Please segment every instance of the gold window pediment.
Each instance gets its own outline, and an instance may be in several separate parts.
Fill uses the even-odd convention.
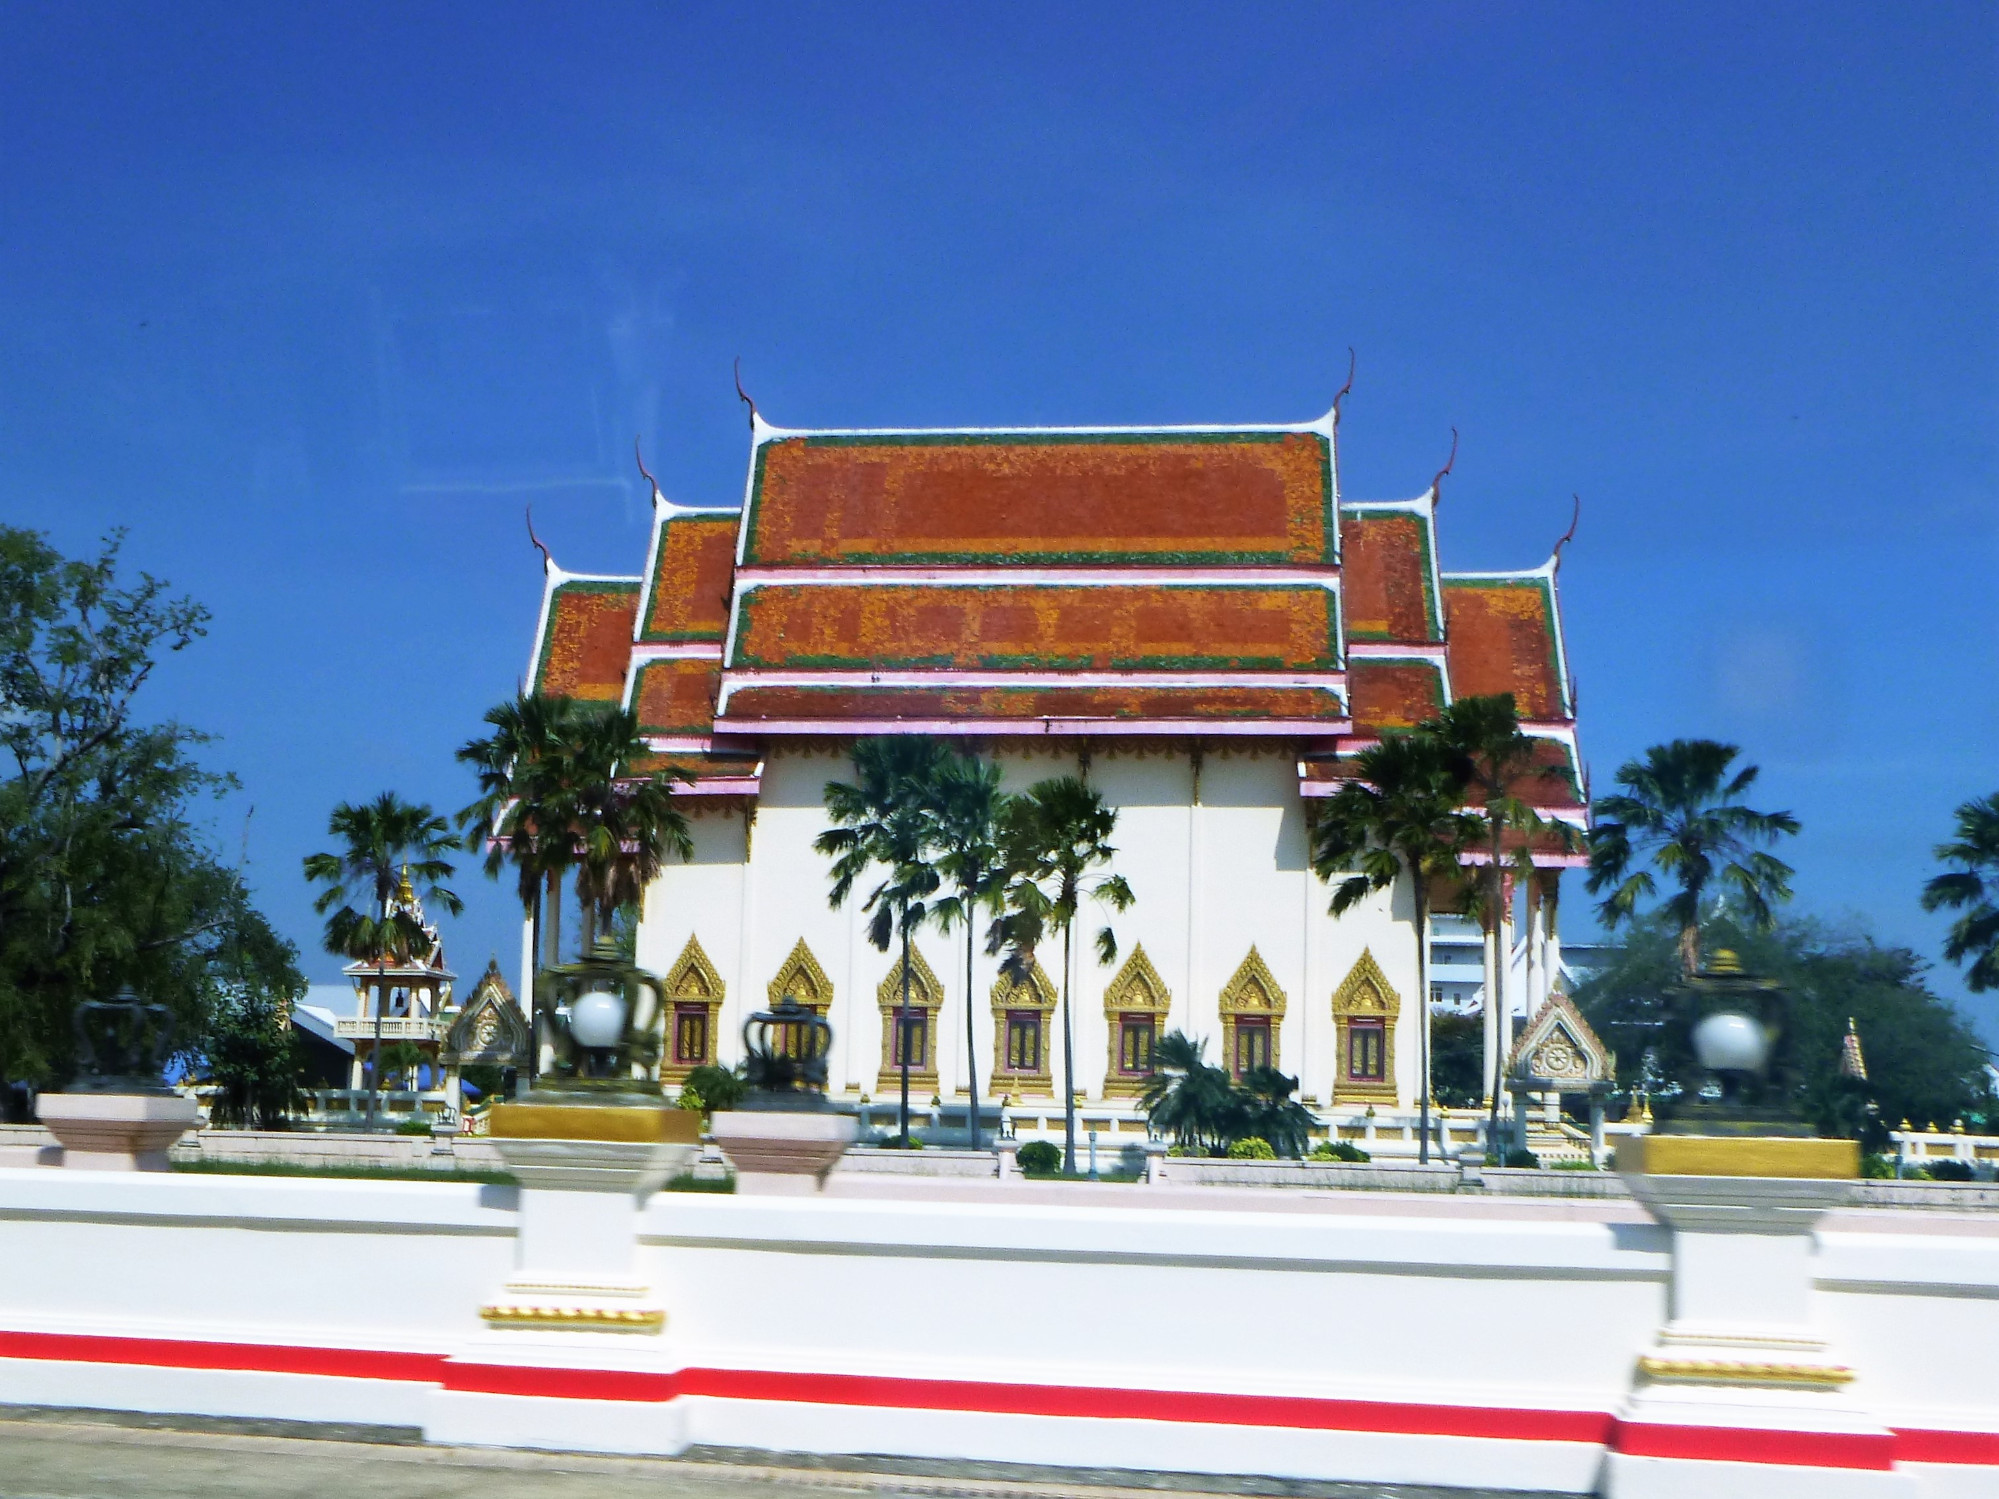
[[[990,992],[990,1005],[994,1028],[994,1091],[1039,1096],[1052,1094],[1051,1060],[1052,1020],[1058,999],[1056,988],[1036,957],[1024,975],[1017,976],[1003,969]],[[1034,1055],[1035,1066],[1015,1065],[1031,1051]],[[1016,1027],[1013,1017],[1020,1016]]]
[[[1239,1076],[1251,1066],[1280,1067],[1281,1025],[1288,999],[1254,944],[1220,994],[1219,1007],[1223,1036],[1222,1058],[1232,1074]]]
[[[1336,1038],[1335,1101],[1398,1102],[1396,1083],[1396,1032],[1402,1001],[1371,952],[1366,947],[1334,993],[1331,1002]],[[1378,1076],[1361,1075],[1358,1059],[1378,1059]]]
[[[914,1022],[917,1029],[909,1073],[911,1082],[935,1090],[938,1082],[938,1048],[937,1021],[944,997],[941,983],[918,945],[910,942],[908,1010],[922,1013]],[[876,990],[881,1019],[881,1061],[876,1088],[879,1093],[900,1087],[902,1073],[894,1046],[897,1013],[903,1006],[903,961],[899,954]]]
[[[767,994],[770,1005],[775,1006],[790,998],[803,1005],[822,1010],[831,1006],[834,992],[832,982],[802,937],[795,945],[768,986]]]
[[[715,1064],[720,1009],[727,986],[695,935],[691,935],[664,981],[666,1035],[661,1053],[660,1080],[664,1083],[682,1082],[696,1066]],[[698,1037],[698,1045],[682,1045],[691,1037]],[[693,1010],[698,1004],[706,1014]]]

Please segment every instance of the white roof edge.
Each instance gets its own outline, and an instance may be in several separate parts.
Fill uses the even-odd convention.
[[[1357,513],[1373,511],[1391,511],[1415,513],[1430,515],[1434,510],[1434,491],[1427,491],[1421,495],[1410,499],[1398,500],[1342,500],[1340,506],[1342,513]]]
[[[1066,436],[1199,434],[1313,433],[1331,440],[1334,428],[1329,415],[1302,422],[1233,424],[1219,423],[1077,426],[788,429],[772,426],[759,416],[753,419],[754,445],[792,438],[841,437],[1031,436],[1047,435]]]
[[[1485,581],[1500,580],[1526,581],[1545,578],[1552,581],[1557,570],[1553,558],[1534,568],[1485,571],[1456,571],[1444,572],[1439,575],[1446,581],[1473,580]]]
[[[655,490],[653,496],[656,524],[683,516],[710,515],[734,515],[740,513],[742,506],[740,502],[732,504],[686,504],[669,499],[661,491]]]

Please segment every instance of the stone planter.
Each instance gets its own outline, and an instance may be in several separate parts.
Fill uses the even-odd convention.
[[[63,1148],[60,1165],[74,1169],[165,1172],[170,1169],[168,1150],[199,1121],[199,1107],[193,1099],[170,1093],[85,1092],[40,1094],[37,1105],[38,1115]]]
[[[821,1190],[825,1179],[857,1136],[859,1123],[853,1115],[818,1111],[761,1111],[741,1110],[713,1114],[710,1127],[712,1136],[737,1174],[739,1192],[771,1194],[808,1194]]]

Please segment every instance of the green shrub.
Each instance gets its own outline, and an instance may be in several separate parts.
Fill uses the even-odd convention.
[[[1541,1163],[1536,1155],[1529,1150],[1516,1148],[1507,1151],[1504,1161],[1504,1166],[1509,1168],[1530,1169],[1539,1169]]]
[[[1062,1151],[1050,1141],[1034,1140],[1020,1146],[1017,1155],[1018,1166],[1024,1174],[1053,1174],[1061,1169]]]
[[[433,1135],[433,1126],[430,1120],[423,1118],[412,1118],[396,1126],[395,1133],[399,1135],[429,1137]]]
[[[1228,1158],[1234,1160],[1276,1160],[1276,1152],[1269,1142],[1261,1137],[1252,1136],[1232,1142],[1228,1150]]]
[[[712,1111],[727,1112],[738,1107],[746,1088],[744,1081],[732,1070],[712,1065],[704,1065],[691,1070],[684,1083],[684,1091],[690,1089],[695,1092],[705,1108]]]
[[[1895,1165],[1892,1157],[1876,1153],[1864,1156],[1861,1161],[1860,1174],[1863,1179],[1876,1180],[1895,1179]]]
[[[1347,1140],[1325,1140],[1317,1143],[1312,1149],[1311,1158],[1315,1160],[1351,1163],[1366,1163],[1371,1161],[1371,1154]]]
[[[665,1183],[664,1190],[671,1192],[685,1192],[733,1194],[736,1190],[735,1176],[731,1175],[715,1178],[697,1176],[689,1171],[674,1176]]]
[[[1932,1180],[1943,1182],[1969,1183],[1976,1178],[1970,1163],[1949,1158],[1931,1162],[1928,1167],[1928,1175]]]
[[[1550,1163],[1549,1169],[1560,1171],[1594,1171],[1598,1169],[1594,1162],[1586,1158],[1584,1159],[1568,1159],[1560,1160]]]
[[[690,1111],[705,1112],[707,1106],[700,1092],[690,1084],[683,1086],[677,1102],[678,1108]]]

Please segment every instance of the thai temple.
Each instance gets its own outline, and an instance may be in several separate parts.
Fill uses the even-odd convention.
[[[646,895],[639,929],[638,962],[665,977],[671,1014],[661,1076],[670,1087],[701,1063],[739,1061],[745,1018],[787,996],[821,1011],[834,1027],[829,1091],[852,1102],[890,1100],[897,1090],[898,960],[867,942],[859,899],[829,907],[823,787],[851,775],[850,746],[868,734],[945,735],[994,758],[1013,791],[1055,775],[1082,775],[1118,812],[1115,864],[1137,898],[1131,910],[1078,921],[1115,928],[1120,956],[1102,968],[1078,941],[1073,1002],[1077,1088],[1091,1129],[1143,1131],[1137,1104],[1157,1036],[1183,1030],[1234,1071],[1266,1062],[1300,1078],[1298,1096],[1329,1122],[1406,1113],[1418,1102],[1421,1015],[1412,891],[1398,887],[1337,918],[1307,856],[1315,805],[1338,789],[1351,756],[1389,730],[1418,724],[1458,696],[1510,692],[1557,773],[1535,789],[1544,817],[1585,821],[1573,693],[1558,611],[1557,558],[1513,572],[1444,572],[1436,533],[1440,477],[1411,499],[1348,500],[1339,486],[1338,406],[1302,425],[1093,429],[816,431],[775,428],[752,410],[750,466],[740,505],[682,505],[656,492],[651,547],[637,576],[580,576],[549,562],[530,678],[536,692],[634,707],[662,764],[691,778],[675,790],[695,837],[694,859],[667,867]],[[911,1097],[964,1119],[968,1023],[981,1097],[1027,1129],[1060,1128],[1060,952],[1051,946],[1026,982],[1011,982],[980,949],[968,1008],[963,930],[919,935],[911,972]],[[1527,930],[1506,935],[1526,963],[1508,1009],[1538,1011],[1561,971],[1555,912],[1560,873],[1582,857],[1546,851],[1522,901]],[[1487,1068],[1512,1051],[1512,1016],[1493,1016]]]

